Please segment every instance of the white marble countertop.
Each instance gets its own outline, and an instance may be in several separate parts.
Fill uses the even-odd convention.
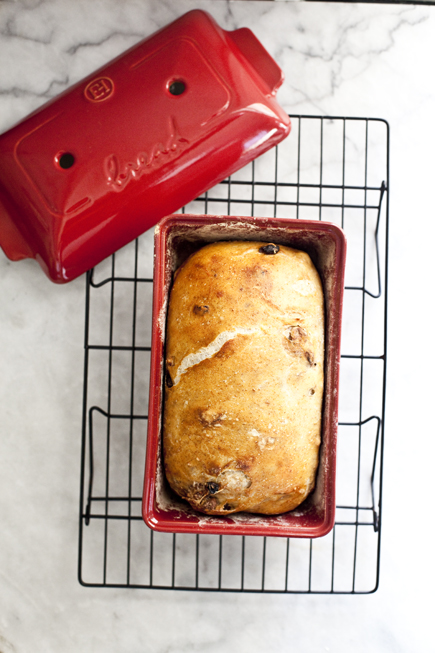
[[[152,652],[216,651],[383,652],[434,651],[432,609],[434,528],[428,504],[434,460],[433,391],[434,349],[431,345],[434,309],[432,283],[433,240],[435,236],[433,198],[435,85],[433,79],[435,8],[395,5],[205,0],[98,0],[1,0],[0,5],[0,133],[41,104],[153,31],[195,6],[209,10],[223,28],[250,27],[285,70],[286,81],[278,96],[283,107],[292,113],[386,118],[391,127],[390,261],[388,366],[383,525],[380,589],[370,596],[260,595],[94,589],[82,587],[77,580],[77,552],[83,364],[84,277],[62,287],[50,283],[32,260],[12,263],[0,252],[0,649],[1,653]]]

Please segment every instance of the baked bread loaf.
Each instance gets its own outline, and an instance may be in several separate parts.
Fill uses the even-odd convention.
[[[279,514],[296,508],[314,488],[321,434],[324,344],[324,313],[322,284],[308,253],[270,243],[238,241],[211,243],[191,255],[176,273],[168,307],[166,346],[166,382],[164,412],[163,447],[165,471],[170,486],[196,510],[211,515],[225,515],[241,511],[265,514]]]

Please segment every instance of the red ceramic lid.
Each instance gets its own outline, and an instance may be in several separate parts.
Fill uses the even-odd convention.
[[[282,140],[291,131],[289,118],[276,102],[275,94],[283,79],[281,70],[250,31],[244,28],[231,32],[223,31],[207,13],[195,9],[142,42],[41,108],[0,137],[0,244],[9,258],[16,260],[27,257],[36,258],[53,282],[66,282],[76,277],[155,224],[165,215],[175,211]]]

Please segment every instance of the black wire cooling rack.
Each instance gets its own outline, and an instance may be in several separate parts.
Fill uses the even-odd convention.
[[[153,233],[149,232],[87,273],[85,359],[79,546],[79,581],[86,586],[245,592],[351,594],[375,592],[379,584],[386,361],[386,329],[388,242],[389,131],[386,121],[368,118],[292,116],[292,134],[283,143],[182,209],[190,213],[268,216],[324,220],[338,224],[346,233],[348,244],[343,321],[337,464],[337,498],[336,523],[330,535],[316,539],[169,534],[150,532],[140,516],[147,428],[148,384],[151,337]]]

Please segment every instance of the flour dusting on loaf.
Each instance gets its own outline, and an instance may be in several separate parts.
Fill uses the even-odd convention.
[[[196,510],[209,515],[226,515],[241,511],[264,514],[278,514],[297,508],[314,488],[321,434],[324,351],[324,312],[322,284],[308,253],[272,243],[236,241],[209,244],[191,255],[176,273],[169,300],[166,343],[163,449],[165,470],[170,486]]]

